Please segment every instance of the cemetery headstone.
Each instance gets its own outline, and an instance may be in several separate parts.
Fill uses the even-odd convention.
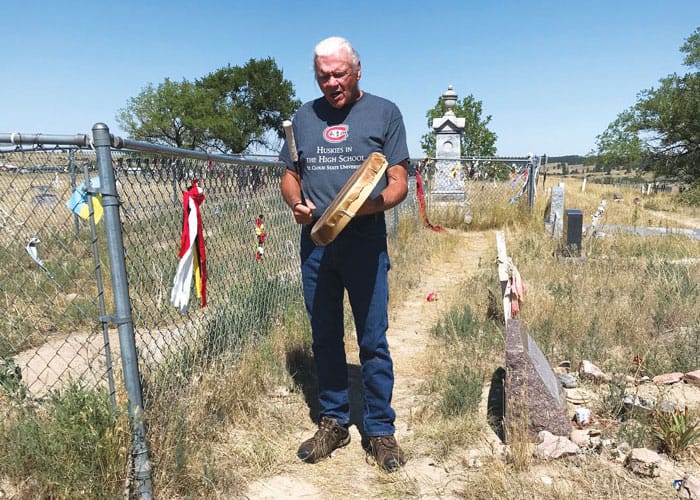
[[[434,181],[431,186],[431,201],[442,202],[465,202],[464,171],[461,164],[461,136],[465,127],[465,118],[456,116],[453,109],[457,102],[457,94],[450,85],[442,97],[446,110],[443,116],[434,119],[432,124],[436,137],[436,156]]]
[[[506,325],[506,367],[505,394],[506,400],[505,417],[506,439],[510,441],[508,429],[519,429],[526,426],[530,439],[535,440],[541,431],[547,431],[555,435],[568,437],[572,429],[566,410],[566,397],[549,363],[539,347],[529,334],[522,320],[512,319]]]
[[[550,234],[556,239],[561,239],[563,234],[564,218],[564,187],[561,185],[552,187],[551,192],[551,204],[548,218],[545,221],[545,227]]]
[[[581,255],[583,220],[582,210],[577,209],[567,209],[567,229],[566,246],[568,250],[572,255],[579,256]]]

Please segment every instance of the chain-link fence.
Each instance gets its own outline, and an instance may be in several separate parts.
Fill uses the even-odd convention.
[[[104,314],[104,292],[97,277],[104,262],[100,262],[98,247],[104,248],[104,238],[95,237],[89,220],[82,219],[65,205],[84,178],[83,165],[94,174],[96,156],[78,148],[20,148],[0,152],[0,296],[3,302],[3,316],[0,322],[0,381],[7,389],[27,391],[31,396],[41,397],[70,380],[82,380],[94,386],[105,385],[114,394],[109,356],[109,340],[98,321]]]
[[[298,249],[299,229],[278,190],[285,166],[274,159],[211,155],[115,138],[99,123],[91,136],[0,135],[0,299],[4,304],[0,329],[0,383],[6,390],[37,400],[74,382],[109,393],[115,405],[117,388],[126,387],[134,437],[132,448],[136,478],[142,498],[150,496],[150,481],[143,412],[150,419],[166,417],[149,412],[164,393],[171,397],[223,353],[236,353],[246,340],[266,335],[292,304],[302,307]],[[193,293],[186,308],[174,308],[171,298],[186,217],[184,194],[196,181],[205,194],[200,210],[206,253],[206,308]],[[511,202],[525,192],[526,173],[536,172],[536,162],[519,158],[520,163],[471,159],[461,163],[467,205],[474,212],[487,211],[489,206]],[[403,214],[419,222],[415,177],[411,176],[408,200],[386,214],[389,236],[395,235]],[[428,184],[433,181],[432,160],[410,162],[425,174]]]
[[[285,166],[277,161],[202,154],[109,137],[96,149],[90,136],[0,136],[0,203],[0,298],[5,305],[0,328],[0,384],[37,400],[75,380],[88,387],[109,390],[114,404],[116,387],[126,385],[134,421],[138,423],[142,411],[165,392],[172,394],[220,354],[234,352],[248,339],[266,335],[289,304],[301,301],[298,247],[299,229],[279,192],[279,182]],[[170,302],[183,230],[183,192],[189,190],[195,178],[206,196],[200,208],[206,245],[207,303],[205,308],[193,293],[184,313]],[[149,497],[150,487],[143,426],[137,426],[133,453],[142,455],[141,464],[134,464],[142,496]],[[388,234],[395,234],[402,211],[416,217],[415,181],[410,181],[411,191],[405,203],[387,213]],[[113,254],[122,252],[126,290],[120,290],[119,262]],[[129,368],[138,366],[137,380],[129,382]],[[127,297],[126,309],[118,303],[121,295]],[[110,223],[118,234],[110,238]],[[112,208],[119,216],[109,217]]]
[[[267,332],[262,311],[279,311],[287,300],[299,297],[298,229],[278,191],[283,165],[271,161],[242,165],[236,157],[229,160],[200,160],[133,151],[113,151],[112,156],[121,207],[121,221],[135,329],[143,370],[147,371],[193,341],[207,318],[203,312],[215,310],[230,320],[223,327],[231,333],[210,340],[220,345],[209,348],[226,349],[239,345],[242,336],[254,336]],[[0,358],[21,368],[23,383],[33,396],[40,397],[69,379],[89,379],[95,386],[108,378],[105,348],[110,340],[100,332],[100,294],[111,295],[108,276],[107,290],[98,290],[94,271],[108,265],[103,231],[91,232],[90,221],[69,208],[71,198],[89,178],[98,186],[94,151],[88,149],[31,147],[0,151],[0,251],[3,255],[0,271],[0,290],[5,302],[4,317],[0,325]],[[208,310],[200,308],[193,298],[189,312],[183,316],[169,302],[177,262],[183,219],[182,194],[196,177],[207,196],[201,208],[206,244],[208,275]],[[259,260],[256,223],[260,218],[267,237]],[[390,234],[398,222],[399,209],[386,214]],[[415,213],[415,196],[410,196],[399,210]],[[98,208],[98,229],[101,221]],[[94,261],[95,254],[103,260]]]
[[[426,158],[420,161],[412,161],[412,166],[420,171],[426,184],[426,198],[428,211],[432,215],[445,216],[445,208],[442,200],[462,200],[462,207],[452,205],[450,211],[463,217],[464,222],[477,228],[492,227],[495,217],[510,218],[503,212],[511,207],[515,213],[519,206],[526,206],[532,210],[536,193],[537,179],[543,158],[538,156],[516,157],[495,157],[474,156],[448,159],[434,158]]]

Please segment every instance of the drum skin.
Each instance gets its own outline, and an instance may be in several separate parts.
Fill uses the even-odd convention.
[[[348,180],[321,217],[314,225],[311,231],[311,237],[316,245],[325,246],[332,242],[354,217],[357,211],[367,199],[385,172],[388,165],[385,157],[382,153],[373,152],[368,157]]]

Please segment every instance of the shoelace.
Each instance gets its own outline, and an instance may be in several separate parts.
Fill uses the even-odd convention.
[[[334,423],[329,419],[323,418],[319,426],[319,432],[322,433],[330,433],[333,431]]]
[[[376,438],[380,445],[390,451],[394,452],[398,452],[398,445],[396,441],[392,439],[388,436],[380,436]]]

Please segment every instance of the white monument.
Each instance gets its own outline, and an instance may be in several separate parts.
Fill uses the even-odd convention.
[[[457,94],[449,84],[447,91],[441,96],[446,110],[442,117],[433,119],[433,129],[436,135],[435,172],[430,193],[432,202],[465,202],[464,171],[460,160],[461,156],[461,136],[465,128],[465,118],[456,116],[453,109],[457,102]]]

